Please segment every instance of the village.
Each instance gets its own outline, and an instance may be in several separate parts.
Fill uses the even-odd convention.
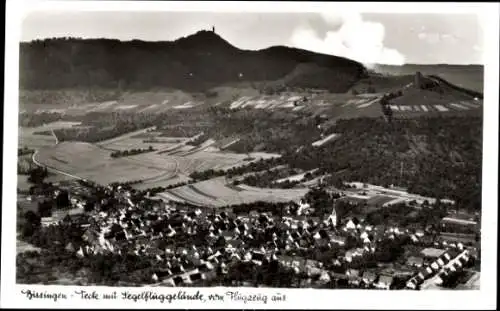
[[[117,184],[101,187],[80,180],[60,183],[44,193],[24,195],[24,200],[34,201],[51,196],[59,202],[63,193],[68,203],[66,207],[54,209],[40,219],[41,230],[69,224],[79,227],[83,233],[81,237],[65,245],[65,251],[81,258],[105,254],[155,258],[154,269],[142,286],[219,286],[228,282],[233,286],[266,286],[264,281],[246,271],[245,267],[282,271],[279,275],[288,274],[289,281],[278,281],[279,286],[326,288],[404,289],[414,290],[434,288],[474,287],[479,283],[479,262],[480,254],[477,218],[458,213],[450,213],[437,221],[438,226],[393,225],[389,222],[374,225],[370,220],[338,212],[339,202],[362,199],[363,195],[341,193],[322,218],[314,212],[315,203],[302,200],[281,205],[280,212],[259,208],[259,201],[243,210],[236,207],[206,208],[164,200],[142,194],[129,187]],[[425,202],[412,200],[411,204],[419,209],[432,209],[436,202]],[[397,204],[409,204],[407,200],[391,198]],[[101,193],[95,201],[96,186]],[[377,190],[372,185],[369,191]]]

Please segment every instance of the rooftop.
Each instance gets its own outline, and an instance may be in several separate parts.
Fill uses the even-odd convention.
[[[436,258],[442,255],[446,252],[446,250],[434,248],[426,248],[422,250],[421,253],[423,256],[428,257]]]

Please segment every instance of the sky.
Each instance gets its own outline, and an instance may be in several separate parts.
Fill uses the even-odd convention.
[[[393,65],[414,64],[482,64],[483,34],[479,18],[474,14],[465,14],[361,13],[330,12],[320,13],[288,13],[172,12],[133,12],[129,11],[117,12],[81,12],[42,11],[31,13],[23,20],[21,41],[53,37],[112,38],[123,40],[168,41],[192,34],[201,29],[210,29],[214,25],[216,33],[238,48],[256,50],[275,45],[282,45],[350,58],[369,66],[376,63]]]

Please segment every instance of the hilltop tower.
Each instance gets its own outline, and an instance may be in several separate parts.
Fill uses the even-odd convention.
[[[418,89],[421,89],[422,87],[422,77],[421,73],[417,71],[414,78],[414,87]]]
[[[215,26],[212,26],[212,32],[215,33]]]

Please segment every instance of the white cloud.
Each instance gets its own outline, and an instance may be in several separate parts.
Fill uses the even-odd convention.
[[[360,62],[368,66],[378,63],[380,64],[403,65],[405,62],[405,57],[399,51],[385,47],[383,41],[385,37],[385,28],[383,24],[363,20],[361,14],[354,12],[344,12],[343,14],[329,13],[322,14],[322,17],[329,26],[339,30],[328,31],[324,38],[320,38],[312,28],[304,26],[297,28],[294,32],[291,38],[291,42],[294,46],[310,50],[321,53],[330,54],[349,58]]]
[[[455,44],[459,42],[459,37],[453,34],[442,34],[441,37],[442,40],[445,41],[446,41],[452,44]]]
[[[442,37],[439,33],[429,33],[423,32],[418,34],[418,38],[422,40],[426,40],[428,43],[433,44],[439,43],[441,41]]]

